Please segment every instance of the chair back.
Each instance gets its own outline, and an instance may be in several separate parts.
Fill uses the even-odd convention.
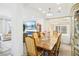
[[[32,37],[27,36],[26,38],[25,36],[25,41],[27,50],[27,54],[31,56],[36,56],[37,54],[37,52],[34,40]]]
[[[41,39],[44,38],[45,34],[42,32],[40,32],[40,37]]]
[[[35,40],[36,45],[39,43],[40,39],[37,32],[34,32],[33,35],[33,37]]]

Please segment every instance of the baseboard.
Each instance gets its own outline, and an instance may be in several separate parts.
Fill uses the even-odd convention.
[[[60,43],[62,44],[71,45],[71,43]]]

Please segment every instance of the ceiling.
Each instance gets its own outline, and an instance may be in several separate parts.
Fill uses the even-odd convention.
[[[39,12],[43,15],[47,15],[45,14],[48,13],[48,9],[51,8],[51,12],[53,15],[53,17],[64,16],[69,16],[70,14],[71,9],[74,4],[72,3],[64,3],[60,4],[56,3],[27,3],[29,4],[24,4],[24,6],[27,6]],[[39,9],[40,8],[42,9]]]

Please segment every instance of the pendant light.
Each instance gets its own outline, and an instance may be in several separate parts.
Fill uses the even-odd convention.
[[[51,7],[50,9],[49,7],[48,12],[46,15],[47,18],[49,18],[53,16],[52,12],[51,11]]]

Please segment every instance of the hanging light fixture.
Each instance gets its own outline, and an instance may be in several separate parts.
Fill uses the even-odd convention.
[[[51,11],[51,7],[50,9],[49,7],[48,12],[46,15],[46,17],[52,17],[53,15]]]

